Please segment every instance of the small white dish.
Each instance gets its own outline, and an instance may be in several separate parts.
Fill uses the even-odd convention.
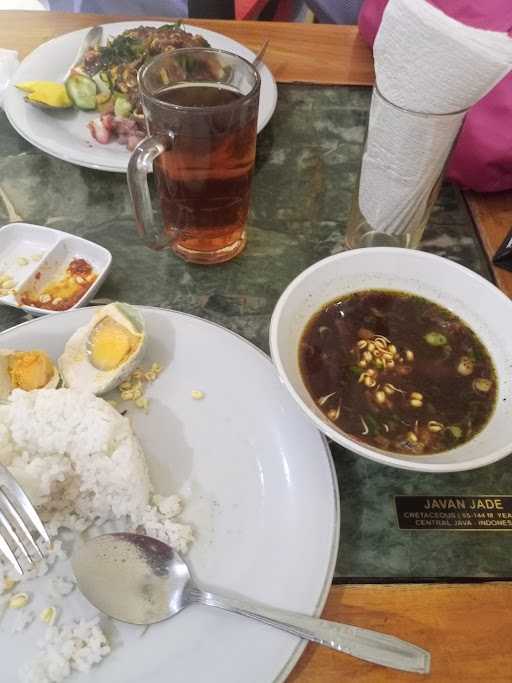
[[[354,250],[334,255],[315,264],[295,278],[281,296],[274,310],[270,327],[270,347],[272,357],[282,381],[300,407],[324,434],[337,443],[358,454],[380,463],[404,469],[431,472],[447,472],[474,469],[500,460],[512,452],[512,421],[510,417],[512,402],[512,340],[510,333],[512,322],[512,302],[495,286],[471,270],[438,256],[415,250],[384,247]],[[299,366],[298,352],[301,336],[309,320],[325,304],[341,296],[367,289],[400,290],[424,297],[452,311],[470,326],[485,345],[493,359],[498,379],[498,393],[495,411],[484,429],[469,441],[458,447],[437,454],[420,456],[395,454],[356,441],[335,427],[317,407],[303,382]]]
[[[7,224],[0,228],[0,277],[4,280],[9,275],[8,286],[0,284],[0,292],[6,289],[10,290],[8,294],[0,296],[0,304],[19,308],[35,316],[58,312],[19,303],[19,297],[25,290],[40,291],[52,280],[58,279],[64,272],[70,261],[75,258],[82,258],[89,262],[97,274],[97,278],[92,285],[77,302],[67,310],[71,310],[85,305],[94,295],[102,285],[110,268],[112,257],[108,250],[86,239],[47,227],[20,222]]]

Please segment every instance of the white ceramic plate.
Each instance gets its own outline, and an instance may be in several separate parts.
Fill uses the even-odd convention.
[[[81,112],[74,110],[59,112],[44,112],[24,102],[24,94],[11,85],[6,93],[4,108],[11,125],[29,142],[51,155],[75,164],[100,170],[116,172],[126,172],[130,153],[115,141],[107,145],[102,145],[91,138],[86,124],[98,115],[94,112]],[[88,29],[62,35],[41,45],[25,58],[13,77],[13,83],[36,80],[49,80],[60,81],[75,57],[84,35]],[[277,87],[269,69],[263,64],[260,68],[261,84],[258,132],[262,130],[271,118],[277,104]],[[256,55],[243,45],[218,33],[198,27],[184,25],[185,29],[204,37],[212,47],[232,52],[252,61]],[[141,25],[158,26],[164,22],[141,21],[104,24],[104,40]]]
[[[0,274],[10,277],[17,294],[0,295],[0,303],[21,309],[35,316],[56,313],[50,310],[17,304],[17,295],[27,290],[39,292],[52,280],[58,279],[62,275],[70,261],[75,258],[83,258],[89,262],[97,274],[96,280],[72,309],[85,305],[94,295],[103,283],[110,269],[112,257],[109,251],[97,244],[83,238],[50,228],[27,223],[11,223],[0,228]]]
[[[512,302],[496,287],[476,273],[444,258],[416,250],[385,247],[353,250],[331,256],[313,265],[293,280],[281,296],[274,310],[270,327],[270,343],[272,358],[283,381],[297,403],[319,429],[336,442],[353,451],[372,460],[404,469],[433,472],[447,472],[474,469],[504,458],[512,452],[512,421],[510,415],[512,400],[512,341],[510,335],[512,323]],[[495,411],[482,431],[461,446],[433,455],[410,456],[391,453],[354,440],[333,425],[320,410],[310,395],[302,379],[298,359],[299,342],[306,324],[322,306],[340,296],[367,289],[401,290],[426,298],[454,312],[475,331],[488,350],[494,362],[498,380],[498,393]]]
[[[282,385],[269,359],[247,341],[219,326],[182,313],[143,307],[150,339],[146,360],[160,362],[166,369],[149,390],[150,414],[133,411],[133,425],[151,462],[151,473],[162,493],[180,490],[186,500],[183,518],[197,528],[197,538],[189,556],[198,579],[209,586],[230,591],[289,610],[319,614],[329,591],[337,552],[339,528],[337,483],[329,451],[322,436],[299,410]],[[296,638],[247,619],[200,606],[192,606],[169,621],[151,627],[144,636],[140,628],[119,624],[115,640],[124,642],[90,676],[73,679],[107,683],[209,683],[267,683],[284,680],[305,646]],[[89,320],[95,309],[86,308],[27,322],[0,334],[0,346],[18,349],[40,348],[57,358],[71,333]],[[0,649],[2,653],[2,681],[14,682],[19,665],[35,656],[35,643],[43,631],[43,624],[35,623],[23,634],[9,635],[12,614],[8,613],[0,623]],[[33,590],[35,612],[48,605],[47,578],[42,578]],[[78,611],[84,600],[75,590],[64,603],[67,614]],[[206,394],[202,401],[192,400],[191,391],[198,388]]]

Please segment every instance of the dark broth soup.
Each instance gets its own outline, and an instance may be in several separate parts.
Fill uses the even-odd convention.
[[[312,317],[302,336],[299,351],[300,368],[306,387],[319,408],[338,428],[355,439],[387,451],[417,455],[438,453],[467,442],[481,430],[490,418],[496,402],[497,382],[493,363],[485,347],[470,327],[446,309],[423,298],[402,292],[371,290],[357,292],[330,302]]]

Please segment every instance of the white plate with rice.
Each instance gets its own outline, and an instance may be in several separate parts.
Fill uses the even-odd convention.
[[[146,392],[150,400],[149,413],[129,408],[132,425],[149,462],[150,473],[158,494],[180,493],[185,504],[181,520],[192,525],[195,537],[188,557],[198,580],[207,586],[242,595],[280,608],[319,615],[331,585],[339,538],[339,509],[336,477],[326,442],[288,396],[268,358],[244,339],[214,324],[186,314],[141,306],[147,325],[149,341],[144,362],[161,364],[164,370]],[[69,681],[92,680],[96,683],[188,683],[192,682],[263,683],[285,680],[306,645],[298,639],[248,619],[194,605],[172,619],[147,629],[116,623],[105,626],[113,650],[90,674],[73,674]],[[43,349],[55,360],[72,333],[90,320],[95,309],[87,308],[34,320],[0,334],[0,348]],[[38,619],[23,632],[13,634],[13,610],[7,610],[0,624],[0,646],[2,653],[2,680],[16,682],[21,664],[36,658],[36,643],[49,628]],[[26,584],[36,612],[51,603],[51,584],[55,577],[67,575],[59,562],[48,575]],[[96,613],[75,590],[62,601],[61,625],[72,618],[88,619]],[[56,642],[53,656],[56,673],[65,668],[57,653],[67,644]],[[92,643],[90,649],[82,654],[86,664],[93,660],[98,643]],[[200,401],[192,397],[194,390],[205,394]]]

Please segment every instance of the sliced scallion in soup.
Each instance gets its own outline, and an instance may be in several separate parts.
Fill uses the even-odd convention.
[[[358,291],[328,303],[309,322],[302,336],[299,351],[300,368],[306,387],[319,408],[338,428],[353,438],[387,451],[417,455],[438,453],[467,442],[485,426],[496,405],[497,379],[490,355],[473,330],[450,311],[426,299],[402,292],[383,290]]]

